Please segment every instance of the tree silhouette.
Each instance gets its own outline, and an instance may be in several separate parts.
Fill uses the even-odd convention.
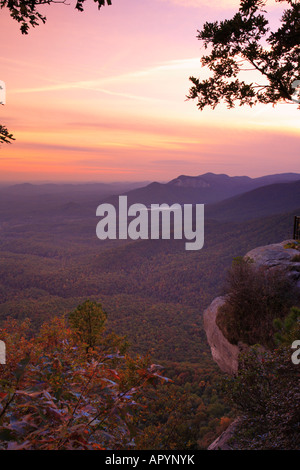
[[[30,27],[38,26],[40,22],[45,23],[47,18],[36,9],[41,5],[62,4],[67,4],[66,0],[0,0],[0,8],[7,8],[9,11],[12,18],[18,22],[21,23],[21,27],[20,27],[22,34],[27,34]],[[103,6],[112,4],[111,0],[94,0],[98,5],[98,10]],[[84,11],[84,4],[86,0],[77,0],[75,7],[78,11]]]
[[[220,102],[225,102],[228,108],[233,108],[237,101],[240,106],[245,104],[252,106],[258,103],[270,103],[275,104],[279,102],[300,103],[299,79],[300,75],[300,49],[299,45],[300,29],[300,4],[298,0],[276,0],[282,3],[289,3],[288,7],[283,13],[280,26],[277,31],[270,32],[269,23],[266,17],[264,7],[267,1],[259,0],[241,0],[239,10],[232,19],[218,22],[206,22],[196,38],[203,41],[205,49],[211,46],[211,52],[200,59],[203,67],[207,66],[212,74],[208,79],[201,80],[194,77],[190,77],[192,84],[188,99],[198,99],[197,106],[202,111],[207,105],[214,109]],[[250,65],[250,70],[257,70],[265,80],[265,84],[248,83],[238,78],[241,71],[245,70],[245,64]]]
[[[1,125],[0,126],[0,143],[11,143],[11,140],[15,140],[13,136],[8,130],[5,126]]]

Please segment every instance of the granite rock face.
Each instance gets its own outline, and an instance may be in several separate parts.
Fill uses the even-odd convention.
[[[216,319],[219,308],[225,303],[226,297],[216,297],[205,311],[203,317],[204,327],[209,345],[211,349],[211,353],[214,360],[223,372],[233,375],[238,371],[238,357],[240,353],[240,348],[236,345],[231,344],[225,337],[219,328],[216,323]]]
[[[248,258],[252,259],[257,266],[263,265],[271,268],[276,267],[289,268],[293,266],[300,266],[300,261],[293,261],[296,256],[300,257],[300,250],[293,248],[285,248],[285,246],[295,243],[293,240],[287,240],[276,244],[272,244],[255,248],[247,253],[244,258]]]

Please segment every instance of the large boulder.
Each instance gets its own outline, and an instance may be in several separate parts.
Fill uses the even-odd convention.
[[[279,243],[258,247],[248,252],[244,258],[250,258],[254,262],[256,266],[265,266],[271,269],[278,267],[285,271],[290,278],[295,281],[298,287],[300,288],[300,249],[290,248],[287,247],[295,245],[295,241],[291,240],[287,240]]]
[[[263,265],[271,268],[274,267],[289,268],[295,265],[300,267],[300,262],[294,261],[298,256],[299,259],[300,252],[298,249],[292,248],[288,248],[288,246],[292,246],[295,242],[292,240],[287,240],[282,242],[259,247],[255,248],[247,253],[244,258],[251,258],[258,267]]]

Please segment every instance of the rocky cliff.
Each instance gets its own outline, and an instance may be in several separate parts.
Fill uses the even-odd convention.
[[[235,374],[238,370],[238,360],[240,353],[245,351],[248,346],[241,342],[236,345],[231,344],[225,337],[217,325],[216,320],[218,310],[225,302],[226,296],[215,298],[208,308],[205,311],[203,317],[204,323],[204,327],[213,358],[223,372],[230,374]],[[287,240],[280,243],[259,247],[252,250],[245,255],[244,258],[249,258],[254,262],[256,266],[265,266],[270,269],[279,267],[287,273],[285,274],[292,279],[300,289],[300,254],[299,249],[294,248],[295,242],[292,240]]]
[[[236,345],[230,343],[223,334],[216,322],[217,315],[219,308],[226,302],[226,296],[215,298],[208,308],[204,311],[204,327],[213,358],[223,372],[233,375],[238,372],[240,354],[248,349],[249,346],[241,342]],[[280,243],[259,247],[252,250],[246,254],[244,258],[250,258],[256,266],[266,266],[268,269],[281,268],[300,290],[300,245],[291,240],[287,240]],[[232,441],[234,437],[234,433],[239,423],[240,419],[236,419],[220,437],[209,446],[208,450],[227,450],[234,449],[234,444]]]
[[[238,370],[238,358],[241,351],[245,349],[244,344],[233,345],[227,340],[217,325],[216,319],[219,308],[225,303],[226,297],[216,297],[206,310],[205,310],[203,318],[204,322],[204,327],[209,345],[211,349],[211,353],[214,360],[223,372],[230,374],[235,374]]]

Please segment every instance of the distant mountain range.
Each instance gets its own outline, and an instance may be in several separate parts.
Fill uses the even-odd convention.
[[[294,173],[287,173],[271,175],[256,178],[252,178],[245,176],[237,176],[233,177],[223,174],[206,173],[198,176],[190,176],[182,175],[174,179],[167,183],[162,183],[154,182],[140,188],[125,192],[128,198],[128,204],[141,203],[148,206],[154,203],[162,203],[171,204],[175,203],[184,204],[193,204],[200,203],[209,204],[216,203],[228,198],[242,194],[260,187],[277,183],[284,183],[300,181],[300,174]],[[116,204],[118,200],[118,196],[108,197],[107,201]]]
[[[15,184],[8,186],[0,186],[0,197],[13,197],[23,196],[28,197],[32,196],[33,198],[39,195],[46,197],[56,195],[58,198],[67,194],[72,197],[77,198],[81,198],[86,196],[90,197],[91,195],[101,197],[101,198],[118,193],[131,190],[142,187],[150,183],[148,180],[143,182],[127,182],[105,183],[47,183],[39,184],[25,183]]]
[[[175,203],[184,204],[205,204],[205,218],[226,221],[240,221],[282,213],[296,209],[300,207],[300,173],[285,173],[253,178],[245,176],[237,176],[233,177],[223,174],[206,173],[198,176],[190,176],[182,175],[166,183],[118,183],[114,184],[96,183],[72,184],[46,184],[34,185],[26,183],[0,189],[0,211],[2,220],[7,220],[10,216],[11,211],[22,216],[30,213],[33,217],[39,214],[45,217],[94,217],[97,206],[103,202],[108,202],[118,207],[118,196],[122,194],[128,196],[128,205],[135,203],[141,203],[147,206],[155,203],[160,204],[165,203],[170,205]]]
[[[95,197],[100,201],[105,198],[115,201],[119,194],[127,194],[129,204],[138,202],[147,205],[154,203],[203,203],[207,204],[219,202],[223,200],[252,190],[260,187],[277,183],[286,183],[300,180],[300,173],[286,173],[270,175],[256,178],[251,178],[247,176],[230,176],[223,174],[206,173],[198,176],[181,175],[166,183],[153,182],[111,183],[52,183],[40,184],[22,183],[0,188],[0,197],[17,196],[35,197],[39,195],[46,197],[55,195],[57,199],[61,198],[66,201],[66,195],[74,201],[80,202],[84,199]]]

